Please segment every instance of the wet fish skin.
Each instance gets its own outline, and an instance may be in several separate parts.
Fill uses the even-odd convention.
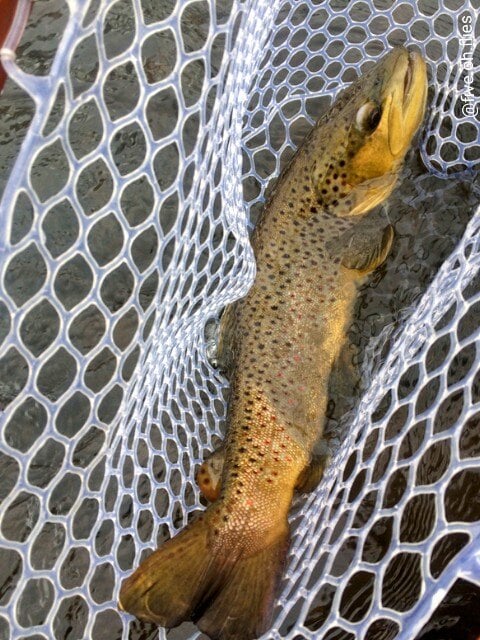
[[[361,219],[376,205],[383,201],[394,188],[402,161],[423,118],[426,92],[426,70],[421,56],[400,47],[393,50],[339,96],[329,113],[317,123],[280,179],[251,238],[257,265],[256,281],[246,297],[229,308],[222,323],[219,354],[231,381],[224,462],[218,499],[181,532],[150,556],[121,586],[120,605],[138,617],[170,628],[189,618],[197,622],[199,628],[213,638],[228,640],[256,638],[268,629],[289,543],[288,513],[295,488],[306,487],[319,477],[319,466],[313,455],[323,429],[331,367],[343,343],[360,279],[386,258],[394,235],[389,226],[368,238],[361,231]]]

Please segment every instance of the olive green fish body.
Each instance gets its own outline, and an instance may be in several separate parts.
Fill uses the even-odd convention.
[[[389,195],[395,184],[402,161],[423,116],[426,90],[425,66],[421,57],[400,47],[395,49],[341,94],[327,115],[319,121],[280,178],[252,238],[257,266],[255,282],[247,296],[226,309],[221,329],[218,357],[227,371],[231,384],[225,449],[203,463],[198,475],[199,485],[214,502],[187,527],[151,555],[122,585],[119,605],[140,618],[169,628],[191,618],[210,638],[247,640],[258,637],[268,628],[289,545],[288,513],[295,488],[313,487],[320,475],[313,451],[322,433],[326,409],[328,383],[332,366],[342,346],[350,319],[358,281],[385,259],[392,241],[392,229],[388,226],[369,236],[359,230],[362,218]]]
[[[281,491],[289,486],[289,499],[300,474],[308,463],[313,445],[319,439],[325,418],[329,373],[342,345],[356,292],[355,279],[359,279],[340,264],[340,257],[332,257],[325,246],[327,238],[334,239],[344,233],[350,224],[316,209],[311,195],[308,192],[300,196],[300,205],[294,205],[294,209],[285,210],[281,205],[281,191],[271,203],[272,216],[267,215],[254,239],[257,272],[255,284],[246,299],[236,304],[232,331],[235,333],[235,364],[231,373],[231,398],[228,418],[227,450],[223,482],[229,500],[234,499],[237,478],[243,478],[245,501],[254,498],[256,503],[263,492],[268,494],[268,500],[281,485]],[[295,206],[300,206],[309,213],[295,215]],[[290,193],[290,198],[294,198],[296,191]]]

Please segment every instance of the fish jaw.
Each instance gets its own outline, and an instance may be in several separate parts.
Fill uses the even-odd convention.
[[[364,214],[387,198],[395,186],[401,165],[424,116],[427,87],[426,65],[420,54],[401,47],[396,47],[341,93],[328,116],[319,121],[306,147],[306,153],[313,157],[311,173],[312,185],[318,204],[326,211],[340,217]]]
[[[418,52],[413,51],[400,57],[395,67],[393,78],[393,85],[388,103],[389,114],[388,139],[390,151],[393,157],[402,160],[409,146],[423,119],[425,110],[427,89],[427,75],[425,62]]]
[[[388,197],[395,186],[401,165],[424,116],[427,90],[427,82],[426,65],[419,53],[409,51],[403,47],[396,47],[379,63],[378,76],[383,78],[378,91],[372,90],[372,98],[381,111],[381,119],[377,128],[371,133],[364,133],[364,138],[349,164],[351,186],[357,192],[350,213],[354,215],[365,213]]]

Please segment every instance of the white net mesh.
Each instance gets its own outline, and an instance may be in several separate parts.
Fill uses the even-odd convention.
[[[194,482],[194,469],[221,434],[226,382],[206,360],[205,321],[248,290],[255,274],[247,221],[254,220],[266,188],[294,150],[323,104],[391,44],[416,43],[429,61],[432,74],[429,120],[421,144],[423,160],[433,173],[472,170],[480,157],[479,118],[467,109],[466,60],[472,58],[472,72],[479,72],[479,43],[465,38],[464,25],[477,22],[473,4],[456,0],[325,2],[122,0],[106,3],[69,0],[66,27],[51,68],[27,74],[3,52],[9,73],[34,101],[35,113],[3,193],[0,315],[1,489],[1,637],[116,639],[165,637],[165,633],[120,614],[114,606],[120,583],[146,552],[183,526],[200,501]],[[447,182],[424,172],[413,154],[388,213],[398,231],[394,253],[386,269],[363,292],[351,338],[361,348],[388,326],[397,328],[392,352],[375,374],[318,492],[298,504],[292,519],[294,544],[271,638],[414,638],[459,576],[480,587],[480,480],[478,312],[480,302],[478,214],[466,224],[479,197],[472,180]],[[182,639],[198,632],[189,624],[168,634]],[[418,308],[405,323],[403,317],[427,287]]]

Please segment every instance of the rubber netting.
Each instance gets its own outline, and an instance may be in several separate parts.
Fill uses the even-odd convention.
[[[479,304],[480,216],[472,214],[478,199],[472,175],[449,181],[438,176],[474,170],[480,156],[478,116],[465,110],[467,59],[478,73],[479,41],[466,37],[464,24],[476,24],[478,8],[466,1],[392,1],[168,0],[125,0],[87,3],[68,0],[68,18],[53,64],[44,76],[25,72],[6,49],[1,54],[11,78],[34,100],[34,116],[6,185],[1,206],[0,399],[1,405],[1,638],[165,638],[165,633],[117,612],[115,603],[120,582],[149,550],[180,528],[201,502],[193,479],[196,466],[222,435],[227,383],[207,359],[206,321],[250,288],[255,268],[247,232],[268,187],[326,102],[392,44],[415,43],[428,60],[431,74],[430,109],[420,147],[426,171],[413,153],[396,204],[388,210],[398,232],[393,258],[365,293],[357,324],[376,329],[359,337],[380,359],[321,485],[315,493],[297,503],[292,516],[294,539],[272,638],[378,639],[415,638],[458,578],[480,588]],[[380,316],[391,327],[389,356],[383,358]],[[167,634],[174,639],[199,635],[191,624]],[[393,283],[398,306],[382,302]],[[409,215],[417,225],[409,235],[402,227]]]

